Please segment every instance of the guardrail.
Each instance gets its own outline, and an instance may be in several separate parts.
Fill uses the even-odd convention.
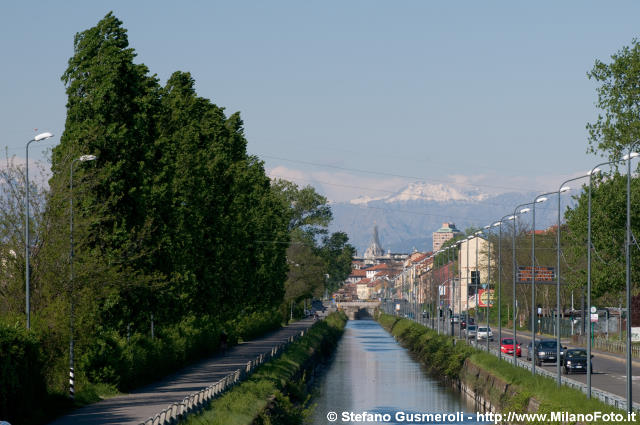
[[[601,390],[592,386],[591,393],[593,397],[598,399],[607,404],[623,410],[627,409],[627,399],[612,393]],[[586,394],[588,385],[564,376],[560,379],[563,384],[575,389],[579,390]],[[557,379],[557,374],[538,367],[536,373],[553,379]],[[517,359],[516,364],[521,367],[531,371],[531,362]],[[410,319],[417,323],[435,330],[427,320],[424,324],[420,320]],[[502,360],[507,361],[513,364],[513,356],[502,354]],[[486,341],[482,341],[476,348],[486,351]],[[632,406],[634,410],[640,411],[640,403],[633,401]],[[489,351],[497,357],[499,356],[498,350],[492,347]],[[471,340],[470,344],[475,346],[475,341]],[[394,314],[393,310],[387,314]],[[441,334],[444,331],[440,329]]]
[[[260,354],[254,359],[249,361],[244,368],[235,370],[218,381],[197,392],[192,393],[179,402],[173,403],[155,415],[140,423],[139,425],[174,425],[178,423],[189,415],[200,411],[206,407],[215,398],[233,386],[247,378],[258,366],[279,356],[287,346],[304,335],[306,330],[302,330],[298,334],[290,336],[287,341],[272,348],[270,352]]]

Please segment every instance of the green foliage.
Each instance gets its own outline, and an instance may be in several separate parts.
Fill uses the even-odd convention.
[[[601,297],[609,303],[616,304],[619,300],[619,294],[625,289],[625,246],[626,210],[626,176],[617,173],[611,176],[596,178],[592,188],[592,211],[591,216],[592,238],[592,265],[591,269],[592,289],[592,297]],[[577,199],[576,207],[565,212],[567,228],[563,233],[563,249],[570,267],[566,275],[572,283],[582,286],[586,284],[588,204],[588,194],[585,190]],[[640,181],[634,177],[631,182],[631,230],[636,235],[640,234]],[[632,266],[632,281],[637,281],[640,276],[640,268]],[[637,256],[632,256],[632,260],[637,263]]]
[[[347,319],[343,313],[333,313],[325,320],[317,322],[306,332],[304,336],[289,346],[280,357],[259,367],[248,379],[216,399],[202,413],[189,417],[186,422],[187,425],[203,424],[212,425],[248,425],[253,423],[272,424],[301,424],[304,418],[305,398],[300,390],[300,386],[304,381],[304,370],[312,366],[310,363],[312,356],[325,357],[333,352],[342,333]],[[273,401],[270,411],[264,411],[272,397]]]
[[[377,320],[405,346],[418,356],[420,360],[438,375],[453,378],[469,379],[469,376],[462,376],[462,371],[465,360],[487,372],[505,381],[513,391],[513,396],[505,395],[501,400],[492,400],[494,404],[503,406],[503,411],[525,412],[528,407],[529,398],[534,397],[540,404],[538,412],[543,413],[563,411],[573,413],[613,412],[620,413],[622,412],[596,399],[587,399],[581,391],[564,386],[558,387],[554,379],[538,375],[534,376],[527,370],[500,359],[489,353],[474,348],[459,340],[453,346],[453,338],[443,335],[439,335],[434,331],[409,320],[385,314],[377,314]],[[473,382],[482,388],[485,382]]]
[[[15,423],[22,423],[26,422],[25,418],[30,418],[39,410],[36,406],[46,397],[45,379],[42,373],[43,367],[43,361],[40,343],[34,335],[28,332],[20,325],[8,325],[0,322],[0,417]]]
[[[597,88],[598,100],[595,105],[603,111],[603,115],[599,115],[596,121],[587,125],[589,133],[590,152],[606,154],[611,160],[620,158],[626,152],[627,148],[640,141],[640,42],[635,38],[629,46],[625,46],[612,56],[609,64],[597,60],[592,70],[586,75],[602,85]]]
[[[319,249],[319,255],[323,260],[325,268],[325,273],[328,275],[326,283],[327,290],[331,292],[335,291],[347,278],[351,272],[351,261],[356,252],[354,247],[348,243],[348,237],[346,233],[342,232],[335,232],[328,236],[324,236],[322,245]]]
[[[454,346],[453,339],[406,319],[401,319],[385,314],[379,314],[376,318],[384,328],[400,341],[409,349],[417,354],[418,358],[430,368],[434,373],[454,379],[458,376],[466,358],[476,350],[464,342],[458,341]]]

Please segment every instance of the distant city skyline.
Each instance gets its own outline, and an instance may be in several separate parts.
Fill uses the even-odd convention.
[[[270,175],[312,185],[333,201],[345,201],[361,196],[380,197],[416,182],[474,187],[486,193],[554,189],[557,182],[588,170],[599,158],[587,153],[587,123],[597,118],[595,84],[585,76],[597,59],[608,62],[611,56],[638,36],[637,20],[640,4],[632,1],[605,3],[573,1],[528,3],[496,2],[353,1],[349,2],[223,2],[111,1],[106,5],[73,0],[60,4],[42,1],[9,2],[3,8],[0,44],[3,52],[1,117],[3,132],[2,146],[21,161],[26,141],[39,131],[52,131],[57,137],[31,149],[34,159],[42,159],[40,151],[56,144],[64,128],[66,95],[60,78],[73,51],[73,35],[94,25],[111,10],[122,20],[138,62],[145,63],[163,84],[174,70],[191,71],[199,94],[231,112],[240,111],[244,120],[249,152],[262,158]]]

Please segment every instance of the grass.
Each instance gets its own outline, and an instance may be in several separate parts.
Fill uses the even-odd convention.
[[[434,331],[411,321],[380,313],[377,319],[382,325],[420,358],[432,371],[441,372],[447,377],[456,378],[462,374],[465,359],[486,372],[503,380],[516,390],[515,395],[509,397],[501,394],[499,400],[492,400],[493,405],[503,405],[503,411],[525,411],[532,396],[539,404],[538,413],[561,412],[578,413],[608,412],[625,413],[596,399],[588,399],[581,391],[564,386],[558,387],[555,380],[541,375],[534,376],[527,370],[517,367],[490,354],[471,347],[462,341],[458,341],[453,347],[453,338],[438,334]],[[589,422],[595,424],[606,422]],[[477,386],[483,382],[475,382]],[[498,397],[497,393],[491,396]]]
[[[191,416],[184,423],[188,425],[216,425],[283,424],[301,424],[305,416],[307,398],[304,371],[313,355],[327,356],[334,350],[346,323],[346,316],[342,313],[332,313],[326,320],[318,322],[300,339],[290,345],[280,357],[262,365],[245,381],[233,388],[211,403],[208,408],[199,414]]]

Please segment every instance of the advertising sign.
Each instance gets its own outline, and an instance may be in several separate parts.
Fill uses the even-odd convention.
[[[554,267],[535,266],[535,284],[550,284],[555,283],[556,276]],[[534,267],[530,266],[518,266],[517,279],[518,283],[530,283],[533,276],[534,271]]]
[[[631,338],[632,342],[640,342],[640,327],[631,327]]]
[[[489,290],[484,289],[480,289],[478,292],[478,306],[481,307],[493,306],[494,300],[494,291],[493,289]]]

